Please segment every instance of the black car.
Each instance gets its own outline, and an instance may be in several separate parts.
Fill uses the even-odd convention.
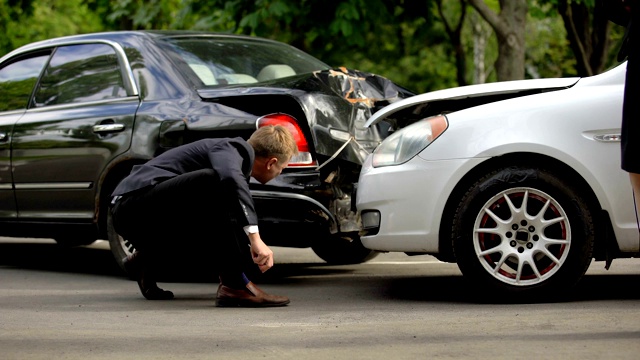
[[[170,148],[205,137],[248,137],[260,125],[283,123],[295,132],[300,152],[283,174],[266,185],[251,184],[260,220],[261,235],[268,245],[309,248],[328,263],[360,263],[376,255],[362,246],[358,234],[360,220],[352,200],[362,162],[370,151],[385,137],[385,130],[378,127],[366,128],[363,124],[378,108],[414,94],[380,76],[343,68],[334,68],[289,45],[261,38],[201,32],[123,31],[78,35],[47,40],[20,47],[0,59],[0,236],[53,238],[59,243],[69,245],[89,244],[98,239],[108,239],[117,262],[133,248],[115,232],[110,224],[109,200],[112,190],[134,165],[144,162]]]

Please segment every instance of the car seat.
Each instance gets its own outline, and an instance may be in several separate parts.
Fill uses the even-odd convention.
[[[256,79],[259,81],[265,81],[282,78],[295,75],[297,73],[289,65],[281,64],[273,64],[265,66],[258,74]]]

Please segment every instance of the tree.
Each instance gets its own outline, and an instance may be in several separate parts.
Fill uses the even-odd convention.
[[[91,11],[83,0],[51,0],[29,1],[6,1],[0,0],[0,31],[4,31],[4,36],[0,41],[0,54],[6,53],[22,45],[35,41],[55,37],[102,30],[102,24],[98,15]]]
[[[28,1],[19,2],[2,0],[0,3],[0,31],[3,35],[0,39],[0,56],[12,50],[22,44],[16,38],[16,32],[18,21],[23,18],[31,15],[33,11],[32,2]]]
[[[447,51],[450,47],[448,38],[434,15],[433,0],[345,0],[328,2],[324,0],[246,0],[228,1],[216,0],[207,4],[218,3],[220,7],[225,9],[225,16],[233,13],[233,32],[271,38],[289,43],[319,58],[332,66],[344,66],[385,76],[418,92],[422,92],[439,88],[455,86],[456,67],[453,55]]]
[[[599,73],[615,62],[614,44],[622,37],[623,27],[611,27],[596,7],[595,0],[340,0],[327,2],[323,0],[72,0],[0,0],[0,30],[6,36],[0,37],[0,55],[26,43],[56,36],[104,30],[155,29],[199,30],[254,35],[286,42],[315,56],[334,67],[343,66],[384,76],[419,93],[444,88],[488,81],[528,78],[585,75]]]
[[[527,0],[499,0],[500,10],[498,14],[494,11],[482,0],[468,0],[470,5],[488,22],[493,29],[498,39],[498,56],[495,66],[498,81],[515,80],[524,79],[525,59],[525,29],[528,10]]]
[[[442,0],[437,0],[436,3],[439,14],[443,22],[451,43],[451,45],[454,49],[457,73],[457,81],[459,86],[467,85],[466,74],[467,70],[466,61],[466,53],[462,41],[462,30],[465,19],[467,7],[464,0],[459,0],[459,15],[457,19],[457,23],[454,27],[450,24],[443,10],[443,5]]]
[[[525,55],[525,78],[542,78],[576,76],[576,60],[571,50],[562,19],[556,12],[550,10],[552,5],[548,4],[540,4],[536,1],[531,1],[529,11],[529,18],[527,22],[526,39],[527,45]]]
[[[488,77],[489,72],[486,70],[485,61],[485,54],[491,30],[486,22],[482,20],[477,12],[473,12],[470,17],[471,34],[473,41],[473,62],[474,66],[472,83],[475,84],[485,83]]]
[[[550,2],[556,6],[558,12],[563,20],[570,46],[576,59],[576,69],[579,76],[591,76],[602,72],[610,62],[610,49],[611,45],[610,28],[610,24],[603,10],[601,1],[587,0],[550,0]]]

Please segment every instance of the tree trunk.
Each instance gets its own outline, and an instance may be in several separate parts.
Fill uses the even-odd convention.
[[[459,0],[461,10],[459,19],[455,28],[449,24],[442,8],[442,0],[437,0],[436,2],[438,11],[450,40],[454,50],[456,62],[457,74],[457,81],[459,86],[467,85],[466,76],[466,54],[462,42],[462,28],[466,14],[466,5],[464,0]]]
[[[493,29],[496,34],[498,41],[498,57],[495,64],[496,73],[498,81],[517,80],[524,79],[525,69],[525,37],[526,19],[528,11],[528,7],[527,0],[499,0],[501,10],[499,14],[490,9],[483,0],[467,0],[489,24]]]
[[[478,84],[485,83],[488,76],[485,64],[485,52],[488,38],[491,30],[488,26],[486,22],[481,19],[476,12],[471,14],[470,21],[472,27],[473,41],[473,60],[474,66],[473,83]]]
[[[569,42],[576,59],[576,69],[579,76],[590,76],[602,72],[606,61],[606,55],[609,49],[609,33],[610,25],[603,11],[600,7],[600,2],[596,2],[596,6],[593,12],[593,18],[591,21],[589,8],[584,4],[579,4],[574,1],[570,3],[566,0],[560,0],[558,3],[558,10],[563,20]]]

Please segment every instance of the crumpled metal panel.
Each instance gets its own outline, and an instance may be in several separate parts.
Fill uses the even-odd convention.
[[[342,100],[334,112],[327,111],[320,113],[316,113],[315,124],[313,129],[317,139],[317,152],[324,155],[333,156],[339,151],[336,157],[359,164],[363,163],[367,156],[381,141],[382,137],[375,128],[368,128],[364,126],[368,118],[378,110],[394,102],[414,95],[413,93],[385,78],[377,75],[341,67],[328,70],[315,72],[314,76],[330,91]],[[343,137],[338,137],[340,131],[344,132]],[[331,108],[326,106],[325,111]],[[350,142],[344,146],[346,141]]]
[[[255,118],[254,110],[263,106],[259,97],[274,96],[286,96],[294,99],[304,114],[312,137],[316,154],[337,158],[361,165],[366,157],[382,139],[376,128],[368,128],[364,126],[368,118],[376,111],[394,102],[415,95],[408,90],[383,77],[373,74],[345,68],[335,68],[264,83],[261,87],[243,85],[235,87],[200,89],[199,94],[213,102],[240,109],[246,112],[246,118]],[[187,126],[191,129],[203,130],[217,128],[215,113],[208,116],[191,119]],[[228,116],[229,111],[217,106],[212,112],[220,111],[222,115]],[[291,111],[283,107],[282,112]],[[242,96],[242,101],[237,100]]]
[[[414,95],[411,92],[397,85],[391,81],[383,77],[373,74],[341,67],[329,70],[315,72],[314,76],[320,80],[338,95],[347,101],[353,104],[363,104],[369,108],[380,107],[396,101]]]

